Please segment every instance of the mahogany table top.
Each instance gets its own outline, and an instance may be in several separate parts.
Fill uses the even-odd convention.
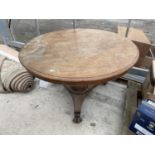
[[[139,52],[135,44],[131,41],[115,33],[101,30],[93,29],[68,29],[64,30],[56,31],[41,35],[33,39],[28,43],[24,47],[19,54],[19,58],[22,64],[26,69],[37,77],[48,81],[57,83],[78,85],[99,83],[114,79],[120,76],[129,70],[137,61],[139,56]]]

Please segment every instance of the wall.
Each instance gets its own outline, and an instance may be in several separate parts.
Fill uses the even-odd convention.
[[[76,27],[79,28],[91,28],[104,29],[104,30],[116,32],[117,30],[117,26],[119,25],[126,26],[128,22],[128,20],[124,19],[120,19],[116,20],[116,19],[107,20],[101,19],[97,20],[93,19],[80,19],[76,20]],[[17,40],[25,42],[29,41],[31,39],[37,35],[37,32],[35,26],[35,21],[30,19],[27,20],[23,19],[13,19],[12,22],[13,29]],[[41,19],[39,20],[40,30],[41,34],[56,30],[58,30],[68,28],[73,28],[73,20],[69,19],[57,19],[45,20]],[[140,28],[143,30],[153,44],[155,44],[155,19],[153,20],[143,20],[135,19],[137,20],[132,20],[131,25],[131,27]]]

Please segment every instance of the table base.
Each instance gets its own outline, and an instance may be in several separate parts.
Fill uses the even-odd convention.
[[[81,115],[80,117],[81,111],[82,104],[85,98],[89,92],[89,91],[93,89],[96,85],[87,85],[73,86],[65,85],[65,86],[70,93],[72,97],[74,104],[74,115],[73,122],[76,123],[80,123],[82,120]]]

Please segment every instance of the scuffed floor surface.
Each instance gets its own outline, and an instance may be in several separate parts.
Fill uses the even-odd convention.
[[[72,99],[70,95],[66,89],[62,86],[53,84],[46,88],[41,88],[37,85],[35,89],[28,93],[0,94],[0,134],[53,134],[98,134],[121,134],[123,115],[124,106],[125,102],[126,86],[115,82],[110,82],[105,85],[100,85],[94,89],[87,97],[84,102],[82,109],[82,114],[83,121],[79,124],[75,124],[72,122],[73,116],[73,106]]]

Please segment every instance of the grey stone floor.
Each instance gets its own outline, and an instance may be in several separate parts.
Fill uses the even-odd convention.
[[[125,99],[126,90],[126,86],[115,82],[110,82],[105,85],[100,85],[93,90],[87,97],[84,102],[82,110],[82,114],[83,122],[79,124],[75,124],[72,122],[73,114],[73,105],[71,96],[68,92],[63,86],[54,84],[50,84],[47,88],[39,87],[38,83],[37,81],[35,89],[28,93],[20,93],[4,94],[0,94],[0,134],[4,135],[5,134],[53,134],[51,135],[58,134],[106,134],[110,135],[121,134],[121,132]]]

